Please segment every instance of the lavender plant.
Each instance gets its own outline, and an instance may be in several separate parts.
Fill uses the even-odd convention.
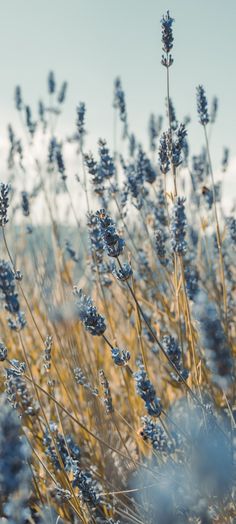
[[[217,124],[218,100],[214,95],[210,107],[203,86],[197,86],[197,112],[204,139],[197,152],[192,150],[189,116],[179,120],[178,99],[170,81],[174,40],[172,16],[168,10],[161,20],[162,62],[166,76],[163,115],[153,109],[148,122],[147,141],[140,142],[139,129],[132,129],[132,118],[128,119],[127,100],[120,77],[115,78],[113,103],[114,115],[113,136],[97,140],[98,146],[91,150],[90,130],[85,121],[86,107],[81,101],[76,108],[76,128],[72,136],[64,136],[61,117],[67,94],[67,82],[58,82],[53,70],[48,73],[46,97],[41,96],[36,108],[25,100],[18,84],[14,94],[15,110],[23,130],[14,122],[7,127],[8,143],[6,177],[0,186],[1,259],[0,264],[0,391],[0,520],[7,524],[34,524],[51,522],[69,524],[211,524],[234,524],[236,517],[235,493],[235,362],[236,276],[234,259],[236,238],[235,205],[230,209],[224,198],[224,181],[228,175],[229,151],[225,146],[216,182],[211,157],[212,132]],[[6,324],[4,309],[10,315]]]

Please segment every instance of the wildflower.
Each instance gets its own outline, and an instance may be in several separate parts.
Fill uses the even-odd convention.
[[[198,292],[199,286],[199,274],[195,266],[186,265],[184,272],[186,283],[186,289],[188,297],[190,300],[194,300],[194,299]]]
[[[131,157],[133,157],[136,149],[136,139],[134,134],[132,132],[129,136],[129,153]]]
[[[167,116],[169,118],[170,126],[173,131],[175,131],[178,125],[178,122],[176,116],[175,108],[173,104],[172,100],[169,96],[169,98],[166,98]]]
[[[8,221],[7,215],[7,211],[9,206],[9,197],[10,185],[1,182],[0,185],[0,225],[1,227],[5,226]]]
[[[177,197],[172,210],[170,227],[171,231],[171,243],[173,251],[179,255],[183,255],[186,251],[187,247],[187,243],[185,239],[186,233],[186,223],[187,225],[186,219],[184,203],[186,198]]]
[[[82,386],[86,389],[90,391],[94,396],[97,396],[98,394],[98,389],[93,387],[89,381],[88,381],[83,372],[81,368],[78,367],[73,370],[74,372],[75,380],[77,384]]]
[[[26,125],[30,134],[33,136],[36,128],[36,124],[32,119],[32,115],[31,108],[27,105],[26,107],[25,105],[26,121]]]
[[[162,345],[166,353],[175,367],[179,372],[185,381],[188,377],[188,372],[187,370],[183,368],[181,360],[182,360],[180,347],[176,340],[171,336],[166,335],[162,339]],[[171,377],[178,381],[180,377],[176,377],[174,373]]]
[[[155,182],[157,175],[156,171],[152,165],[151,161],[149,159],[142,150],[142,148],[139,148],[139,152],[137,161],[137,165],[136,169],[138,174],[140,168],[140,174],[143,176],[140,176],[140,183],[141,185],[145,179],[149,184],[153,184]]]
[[[89,230],[90,247],[91,247],[92,254],[95,258],[96,263],[101,263],[103,259],[104,247],[103,239],[101,230],[98,218],[97,217],[94,213],[90,213],[89,215],[88,213],[88,218],[87,223]]]
[[[12,367],[5,369],[5,373],[6,377],[5,382],[5,393],[8,400],[14,409],[17,409],[19,413],[23,413],[31,417],[36,415],[39,411],[39,407],[36,403],[27,386],[23,374],[25,371],[26,367],[24,362],[20,362],[14,359],[10,361],[12,366]]]
[[[113,347],[111,351],[112,358],[114,362],[117,366],[125,366],[130,359],[130,354],[128,351],[122,350],[116,347],[115,348]]]
[[[205,91],[202,85],[197,86],[197,109],[199,117],[199,122],[204,126],[209,122],[208,105],[206,96]]]
[[[159,229],[161,224],[161,226],[166,226],[167,224],[166,202],[165,191],[164,191],[162,178],[161,177],[158,181],[158,185],[157,189],[156,200],[153,206],[153,203],[149,204],[151,205],[154,216],[155,222],[155,227]]]
[[[40,100],[38,104],[38,112],[40,120],[44,125],[44,126],[46,125],[45,118],[45,108],[44,103]]]
[[[218,98],[216,97],[214,97],[212,101],[212,105],[211,109],[210,120],[211,123],[215,123],[216,118],[218,110]]]
[[[5,345],[1,342],[0,343],[0,361],[2,362],[6,360],[8,353],[8,351]]]
[[[187,131],[184,125],[185,124],[180,124],[173,136],[172,139],[171,143],[169,143],[169,147],[170,151],[171,161],[175,167],[178,167],[181,163],[182,162],[181,155],[183,149],[185,148],[186,144],[186,139]]]
[[[149,415],[155,417],[160,417],[162,410],[162,406],[160,400],[156,395],[156,392],[154,387],[148,378],[145,369],[141,364],[140,371],[134,373],[134,377],[136,382],[136,389],[138,394],[145,402],[145,406],[147,410]]]
[[[19,499],[24,493],[26,500],[27,498],[31,475],[27,460],[30,457],[29,448],[25,439],[21,435],[21,430],[20,421],[15,412],[11,407],[4,396],[1,396],[0,405],[1,409],[0,410],[0,490],[1,494],[9,498],[19,491]]]
[[[82,102],[81,101],[77,107],[77,121],[76,119],[77,131],[79,140],[82,140],[85,133],[85,126],[84,128],[85,122],[84,123],[85,115],[85,109],[86,111],[85,104]]]
[[[23,329],[26,325],[27,323],[26,321],[24,312],[20,311],[19,311],[16,318],[14,318],[16,319],[8,318],[8,327],[14,331],[19,331]]]
[[[45,341],[45,347],[43,359],[44,359],[44,365],[47,371],[49,371],[51,367],[51,355],[52,343],[53,341],[52,336],[47,336],[46,340]]]
[[[103,400],[105,405],[107,414],[110,414],[114,412],[110,388],[108,380],[102,368],[99,372],[99,374],[100,382],[103,387],[104,395],[105,395]]]
[[[204,290],[200,290],[194,302],[193,313],[198,325],[200,339],[201,345],[205,353],[206,359],[206,363],[210,370],[213,376],[213,381],[217,384],[223,387],[231,383],[233,368],[233,364],[231,352],[219,317],[215,303],[209,300],[207,295]]]
[[[57,145],[56,152],[56,158],[58,170],[61,175],[61,179],[65,181],[67,177],[66,178],[65,170],[65,166],[63,157],[62,150],[61,146]]]
[[[91,153],[89,154],[84,155],[84,161],[89,173],[92,177],[92,183],[94,187],[94,190],[97,195],[102,196],[104,192],[104,178],[102,170],[99,168],[98,164],[94,159],[93,155]]]
[[[143,205],[143,179],[142,177],[143,173],[141,170],[137,171],[137,166],[131,164],[127,167],[126,171],[127,175],[127,180],[125,185],[125,189],[124,193],[127,192],[127,196],[131,195],[133,204],[137,209],[141,209]]]
[[[151,151],[155,151],[156,149],[156,142],[155,144],[156,139],[158,136],[157,126],[155,116],[156,115],[152,114],[150,116],[148,128],[149,135],[150,147]]]
[[[111,267],[113,275],[120,281],[125,281],[129,279],[132,275],[133,273],[132,269],[129,263],[126,263],[122,264],[122,266],[118,268],[116,266],[114,262]]]
[[[150,417],[146,416],[141,418],[143,425],[141,435],[144,440],[148,440],[151,442],[153,449],[160,452],[167,453],[173,451],[173,445],[170,441],[163,429],[160,425],[155,423]]]
[[[29,216],[30,214],[29,200],[28,193],[26,191],[22,191],[21,195],[22,197],[22,202],[21,204],[24,217],[25,216]]]
[[[165,67],[169,67],[173,64],[173,59],[171,55],[169,54],[171,50],[173,47],[173,40],[174,42],[172,26],[174,20],[170,15],[169,11],[167,11],[166,15],[162,17],[161,21],[162,39],[162,48],[166,56],[162,55],[162,63]]]
[[[163,132],[163,133],[160,139],[160,144],[158,154],[159,152],[159,162],[160,168],[162,173],[165,174],[169,171],[170,167],[170,162],[168,152],[168,136],[167,132]]]
[[[123,251],[125,244],[124,240],[120,238],[119,234],[117,232],[115,225],[113,221],[109,216],[104,209],[102,209],[98,211],[97,210],[96,215],[99,221],[101,232],[102,237],[104,244],[105,249],[108,255],[109,256],[117,258]]]
[[[20,86],[16,86],[15,91],[15,101],[16,109],[19,111],[21,111],[23,106],[22,95],[21,91],[21,87]]]
[[[18,297],[18,295],[15,289],[15,276],[11,268],[9,263],[3,260],[0,260],[0,290],[4,296],[5,302],[5,306],[8,312],[15,314],[19,312],[20,308]]]
[[[92,477],[91,472],[82,470],[78,465],[73,473],[73,482],[72,484],[74,488],[78,487],[79,489],[80,496],[83,502],[87,504],[92,507],[95,507],[101,503],[101,499],[100,494],[98,490],[98,485],[96,481]]]
[[[125,94],[122,88],[122,86],[120,78],[116,78],[114,84],[114,99],[113,106],[114,108],[119,110],[120,121],[124,123],[124,128],[123,137],[125,138],[128,134],[127,112],[126,109]]]
[[[102,176],[106,179],[110,179],[115,173],[115,166],[112,158],[109,154],[109,149],[107,148],[106,141],[101,139],[100,138],[98,143],[99,145],[100,165],[100,169],[102,172]]]
[[[161,229],[160,229],[155,232],[155,245],[157,254],[160,261],[161,265],[165,266],[168,264],[168,260],[166,257],[165,237]]]
[[[74,295],[77,297],[76,306],[79,318],[88,332],[94,336],[99,336],[103,334],[106,329],[106,325],[104,317],[98,314],[97,310],[93,303],[91,298],[86,296],[82,291],[75,286],[74,289]]]
[[[56,153],[58,145],[57,146],[57,141],[55,137],[52,137],[49,143],[48,154],[48,160],[49,164],[53,164],[56,158]]]
[[[56,90],[56,85],[54,72],[52,71],[50,71],[48,77],[48,90],[49,94],[53,94]]]
[[[73,466],[77,466],[78,462],[80,459],[81,454],[79,446],[76,444],[73,438],[70,434],[65,436],[61,434],[58,430],[57,424],[51,421],[49,424],[50,432],[48,428],[47,428],[44,434],[43,442],[46,454],[49,458],[56,470],[61,470],[61,462],[67,471],[73,470]],[[56,445],[55,448],[54,441]]]
[[[224,148],[223,152],[223,156],[221,166],[222,164],[222,171],[225,172],[227,170],[229,161],[229,150],[228,148]]]
[[[236,219],[233,217],[229,217],[227,221],[229,235],[232,242],[232,243],[236,245]]]
[[[68,84],[65,80],[62,85],[60,90],[59,91],[57,100],[59,104],[63,104],[65,100],[67,88],[68,86]]]

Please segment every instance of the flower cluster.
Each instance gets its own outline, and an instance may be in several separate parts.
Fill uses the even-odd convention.
[[[173,445],[160,425],[155,423],[150,417],[146,416],[141,418],[143,424],[141,434],[142,438],[151,442],[153,449],[162,453],[170,453],[173,449]]]
[[[127,280],[132,276],[133,272],[130,264],[126,262],[125,262],[117,268],[114,262],[111,266],[111,269],[113,274],[119,281],[123,282]]]
[[[4,298],[5,302],[5,306],[8,311],[13,314],[17,314],[20,310],[20,306],[18,298],[18,294],[15,288],[15,277],[14,273],[11,268],[9,263],[3,260],[0,260],[0,290]]]
[[[77,118],[76,122],[78,137],[78,139],[82,141],[85,133],[85,109],[86,111],[85,104],[82,102],[81,101],[77,107]]]
[[[167,266],[168,262],[168,260],[166,256],[165,237],[163,231],[160,229],[158,229],[155,233],[155,244],[157,255],[162,266]]]
[[[228,230],[230,238],[233,244],[236,245],[236,219],[233,217],[229,217],[228,220]]]
[[[108,255],[108,256],[116,258],[122,253],[124,248],[125,244],[124,240],[118,234],[114,223],[110,216],[108,215],[104,209],[102,209],[96,212],[96,216],[99,222],[100,226],[101,233],[105,249]]]
[[[205,291],[199,289],[199,292],[195,299],[193,311],[194,318],[196,319],[199,331],[201,345],[204,351],[207,365],[212,373],[213,381],[220,386],[224,387],[231,383],[233,370],[233,363],[231,351],[223,328],[221,322],[215,303],[209,300]]]
[[[128,134],[128,127],[127,114],[125,98],[125,94],[122,87],[121,81],[119,77],[118,76],[115,80],[114,85],[114,98],[113,107],[119,111],[120,121],[124,124],[123,137],[125,138]]]
[[[197,110],[199,118],[199,122],[204,126],[209,122],[208,105],[206,96],[204,88],[201,84],[197,88]]]
[[[103,369],[100,369],[99,374],[99,376],[100,382],[103,388],[104,398],[103,400],[105,405],[107,414],[110,414],[114,412],[113,404],[112,399],[109,383],[107,378],[105,374]]]
[[[162,407],[160,399],[156,396],[156,392],[154,387],[148,378],[145,370],[143,366],[140,366],[140,371],[136,372],[134,376],[136,383],[136,389],[139,396],[144,400],[146,409],[147,409],[149,415],[155,417],[159,417],[162,412]]]
[[[120,348],[114,347],[111,350],[111,352],[112,358],[116,366],[125,366],[130,359],[130,354],[128,351],[119,349]]]
[[[0,183],[0,225],[1,227],[5,226],[8,221],[7,214],[7,210],[9,206],[9,194],[10,188],[9,184]]]
[[[66,471],[70,471],[73,465],[73,462],[79,462],[81,454],[79,446],[75,442],[72,436],[68,435],[64,436],[58,431],[58,427],[56,423],[50,422],[49,426],[44,433],[44,437],[43,442],[46,454],[50,459],[56,470],[61,470],[63,465]]]
[[[21,195],[22,197],[22,204],[21,202],[23,214],[25,216],[29,216],[30,212],[29,199],[28,193],[25,191],[23,191]]]
[[[79,318],[83,324],[85,328],[91,335],[95,336],[99,336],[103,334],[106,329],[106,325],[104,317],[98,314],[97,310],[93,303],[92,299],[84,294],[81,289],[78,289],[75,285],[74,290],[74,294],[76,298],[76,307]]]
[[[171,336],[166,335],[162,339],[162,345],[166,353],[175,367],[178,371],[183,379],[186,380],[188,377],[188,372],[184,367],[183,369],[181,351],[178,342]],[[173,373],[171,377],[179,381],[179,377],[176,377]]]
[[[55,76],[53,71],[50,71],[48,75],[48,91],[50,95],[54,93],[56,90],[56,85]]]
[[[169,67],[173,64],[173,59],[171,55],[169,54],[171,50],[173,47],[173,42],[174,40],[173,35],[173,31],[172,27],[174,20],[170,15],[169,11],[168,10],[165,16],[164,14],[161,20],[162,42],[162,48],[166,56],[162,55],[162,63],[165,67]]]
[[[177,197],[174,203],[171,215],[171,221],[170,225],[171,233],[171,243],[173,252],[179,255],[184,255],[186,251],[187,247],[187,243],[185,239],[186,233],[186,227],[187,223],[186,219],[184,202],[185,204],[185,198]]]

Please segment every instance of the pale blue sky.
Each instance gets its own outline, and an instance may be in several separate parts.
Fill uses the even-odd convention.
[[[171,94],[174,100],[179,120],[188,112],[193,118],[189,133],[193,145],[192,152],[200,150],[202,131],[197,121],[195,102],[195,86],[201,82],[205,87],[210,100],[215,93],[219,98],[219,115],[212,141],[216,160],[221,157],[222,146],[228,145],[236,156],[236,84],[235,61],[236,0],[146,0],[0,0],[0,18],[1,108],[0,134],[3,140],[6,125],[9,121],[16,122],[18,117],[13,108],[13,96],[14,86],[19,83],[22,87],[24,99],[34,108],[38,99],[46,94],[46,79],[49,69],[53,69],[59,82],[65,79],[69,82],[68,96],[62,123],[66,130],[73,129],[75,118],[75,107],[78,101],[85,101],[87,108],[87,126],[91,134],[92,143],[100,136],[112,141],[112,94],[114,77],[120,74],[125,91],[131,128],[141,140],[145,135],[148,117],[151,111],[162,113],[165,94],[165,69],[160,65],[161,51],[160,24],[161,15],[169,8],[175,20],[174,29],[175,40],[173,54],[175,61],[171,73]]]

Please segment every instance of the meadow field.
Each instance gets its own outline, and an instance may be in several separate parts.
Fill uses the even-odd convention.
[[[130,121],[123,81],[119,76],[113,80],[113,136],[97,137],[97,146],[91,153],[86,119],[87,107],[83,101],[78,101],[70,134],[63,135],[61,120],[67,96],[67,82],[58,83],[57,72],[49,71],[45,86],[45,99],[40,100],[37,114],[28,104],[20,85],[16,85],[14,96],[15,110],[21,133],[9,123],[7,163],[0,187],[0,522],[8,524],[232,524],[236,522],[235,452],[236,448],[235,394],[236,316],[236,228],[235,207],[225,204],[223,194],[230,156],[229,148],[222,146],[222,162],[216,167],[213,162],[212,139],[218,116],[218,99],[207,93],[203,85],[196,86],[196,111],[190,118],[198,120],[202,138],[197,151],[190,154],[188,132],[190,121],[187,107],[185,120],[179,121],[175,110],[173,86],[174,75],[178,75],[178,63],[173,70],[175,22],[168,10],[162,17],[160,27],[160,58],[166,83],[165,104],[161,114],[151,113],[147,127],[147,147],[140,143]]]

